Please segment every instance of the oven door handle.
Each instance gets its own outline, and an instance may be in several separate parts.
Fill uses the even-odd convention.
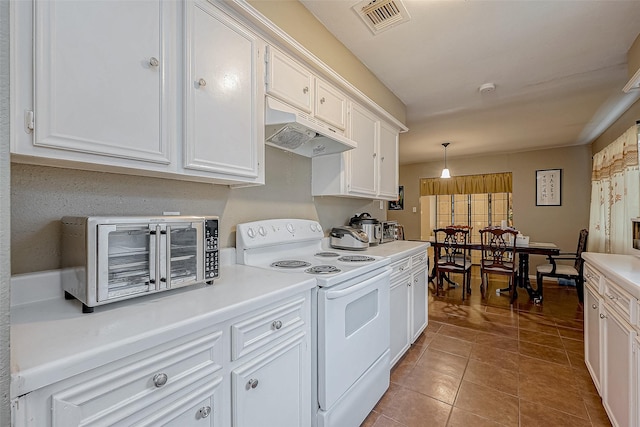
[[[391,270],[387,269],[385,272],[368,279],[358,284],[341,290],[337,290],[329,291],[325,294],[326,299],[336,299],[344,297],[350,295],[359,291],[369,286],[374,282],[378,281],[386,276],[391,276]]]

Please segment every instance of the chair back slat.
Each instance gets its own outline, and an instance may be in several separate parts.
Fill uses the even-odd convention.
[[[580,233],[576,253],[576,257],[574,267],[578,272],[582,272],[583,260],[581,256],[586,249],[587,245],[588,235],[589,234],[587,229],[581,229]]]
[[[468,244],[469,228],[455,227],[446,227],[444,228],[434,229],[435,242],[438,249],[438,262],[440,266],[447,266],[464,268],[466,261],[466,251],[465,246]]]
[[[489,269],[494,272],[499,272],[509,274],[513,273],[516,268],[515,257],[516,239],[518,232],[513,229],[503,229],[499,227],[487,227],[480,230],[481,240],[481,261],[483,269]]]

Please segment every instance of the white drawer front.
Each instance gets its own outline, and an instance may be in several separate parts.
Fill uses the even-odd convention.
[[[285,335],[303,326],[305,317],[305,299],[301,298],[280,306],[261,312],[231,326],[232,350],[232,360],[235,360],[267,344],[277,338]]]
[[[52,395],[52,426],[95,425],[126,426],[135,423],[146,425],[147,420],[170,402],[181,401],[190,402],[194,400],[198,402],[205,401],[206,395],[213,396],[213,391],[222,380],[220,363],[222,356],[222,331],[216,331],[155,354],[146,351],[143,356],[126,365],[56,393]]]
[[[428,263],[428,256],[426,251],[425,251],[413,256],[412,255],[411,265],[412,269],[416,270],[414,269],[426,268]]]
[[[637,306],[637,300],[624,290],[612,282],[605,278],[604,281],[604,301],[612,306],[624,319],[624,320],[630,324],[634,324],[635,314]]]
[[[408,257],[396,262],[392,264],[391,263],[392,274],[391,272],[391,277],[393,278],[409,272],[411,267],[411,259]]]
[[[597,290],[597,292],[601,294],[603,293],[603,289],[601,286],[601,274],[593,267],[587,263],[585,263],[584,268],[584,279],[586,283],[591,285],[593,289]]]

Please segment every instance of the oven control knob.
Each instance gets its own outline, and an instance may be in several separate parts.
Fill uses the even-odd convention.
[[[261,225],[258,229],[258,233],[262,236],[266,236],[267,232],[265,228],[262,226]]]
[[[287,230],[292,234],[295,232],[295,228],[294,228],[293,224],[289,223],[286,226]]]
[[[254,230],[252,229],[254,228],[249,228],[248,227],[247,232],[248,237],[253,238],[255,238],[256,235]]]

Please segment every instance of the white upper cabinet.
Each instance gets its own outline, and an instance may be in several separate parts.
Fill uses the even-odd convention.
[[[206,1],[185,2],[185,69],[184,166],[191,173],[199,172],[204,175],[213,175],[220,179],[238,180],[264,184],[264,86],[258,82],[258,77],[263,75],[263,67],[260,53],[264,51],[264,45],[254,34]]]
[[[32,5],[35,9],[34,66],[34,147],[45,147],[167,165],[173,161],[171,144],[175,139],[175,121],[174,94],[176,79],[175,54],[170,36],[176,10],[170,2],[144,0],[146,1],[37,1]],[[89,157],[78,160],[93,161]]]
[[[273,46],[269,46],[267,57],[267,93],[296,108],[310,117],[322,121],[332,131],[343,134],[346,126],[346,113],[347,99],[346,95],[329,83],[316,76],[308,69]]]
[[[369,110],[357,103],[349,102],[349,109],[347,130],[348,136],[357,143],[357,147],[344,153],[312,158],[312,192],[314,196],[325,195],[357,197],[388,200],[396,200],[398,189],[398,137],[399,129],[388,124],[380,119]]]
[[[16,2],[12,16],[14,59],[12,63],[13,111],[12,160],[84,169],[157,176],[234,185],[264,184],[264,42],[232,16],[223,4],[203,1],[121,0],[38,0],[34,2]]]

